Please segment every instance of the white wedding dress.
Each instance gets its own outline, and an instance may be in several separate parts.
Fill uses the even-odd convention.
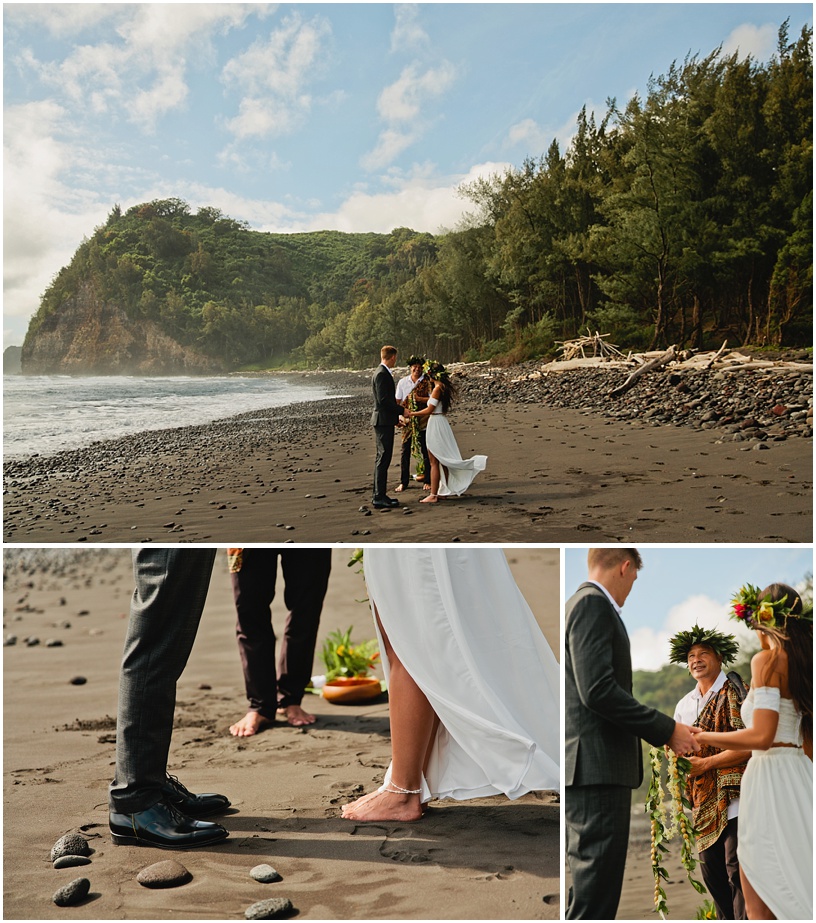
[[[763,751],[753,751],[742,779],[739,816],[738,855],[739,864],[754,889],[778,920],[813,920],[813,764],[801,748],[802,741],[800,716],[792,700],[781,697],[778,687],[760,687],[749,691],[741,710],[744,725],[751,727],[754,709],[770,709],[779,712],[779,722],[773,742],[795,744],[795,747],[776,747]]]
[[[559,668],[555,658],[518,587],[501,549],[391,548],[378,546],[365,549],[364,569],[370,600],[396,653],[441,720],[422,787],[422,799],[451,798],[459,800],[503,794],[513,799],[533,790],[559,790]],[[387,681],[389,666],[384,654],[383,665]]]
[[[440,403],[432,397],[427,403],[434,408],[428,419],[426,431],[426,445],[429,452],[440,462],[440,481],[438,492],[439,496],[461,495],[470,485],[478,473],[486,468],[487,455],[475,455],[469,459],[463,459],[452,430]]]

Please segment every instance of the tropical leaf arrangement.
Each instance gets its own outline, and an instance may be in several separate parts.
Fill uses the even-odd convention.
[[[367,677],[380,657],[376,638],[354,645],[351,638],[353,626],[350,626],[345,632],[337,631],[330,633],[324,642],[321,657],[326,669],[326,682],[329,683],[339,678]]]

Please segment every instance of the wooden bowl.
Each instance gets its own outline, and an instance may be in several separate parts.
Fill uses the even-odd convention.
[[[359,677],[349,678],[341,677],[323,685],[322,696],[326,699],[337,704],[351,704],[376,699],[381,693],[381,687],[380,680],[375,677]]]

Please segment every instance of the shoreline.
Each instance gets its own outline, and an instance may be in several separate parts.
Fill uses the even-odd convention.
[[[672,541],[810,542],[812,538],[812,399],[812,379],[805,371],[759,369],[720,379],[726,373],[690,371],[671,384],[674,371],[652,376],[612,404],[606,391],[626,378],[625,369],[589,369],[543,375],[537,363],[500,371],[479,364],[456,368],[460,395],[450,418],[463,456],[488,454],[488,465],[464,497],[419,506],[420,492],[412,482],[397,511],[370,510],[374,447],[370,424],[370,371],[286,372],[355,395],[244,413],[208,424],[135,434],[76,450],[4,463],[4,537],[6,542],[185,542],[234,543],[289,541],[312,543],[446,541],[558,543]],[[390,492],[399,478],[399,441],[388,480]]]

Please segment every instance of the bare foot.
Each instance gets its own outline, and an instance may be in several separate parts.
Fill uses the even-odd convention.
[[[433,494],[428,495],[418,502],[425,503],[434,503],[438,502],[438,496]]]
[[[300,705],[291,705],[277,709],[278,713],[285,716],[288,724],[294,727],[302,727],[308,725],[314,724],[316,720],[315,716],[304,711]]]
[[[401,484],[400,484],[395,487],[395,492],[401,492],[405,490],[405,486]]]
[[[423,484],[423,490],[428,491],[432,490],[430,484]]]
[[[342,812],[343,818],[362,822],[385,821],[395,821],[408,822],[421,819],[423,812],[419,795],[405,795],[382,790],[378,790],[344,806]]]
[[[231,726],[230,731],[231,735],[238,737],[246,737],[254,735],[273,725],[274,723],[260,714],[256,711],[249,711],[242,719]]]

